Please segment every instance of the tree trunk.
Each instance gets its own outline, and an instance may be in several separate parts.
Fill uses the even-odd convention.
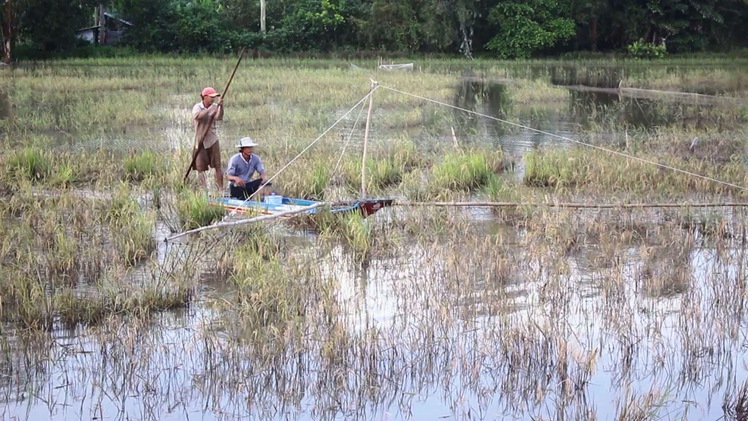
[[[472,60],[473,59],[472,50],[472,46],[474,31],[475,14],[472,10],[466,9],[468,10],[458,10],[458,16],[459,30],[461,41],[459,49],[465,57]]]
[[[590,28],[591,46],[591,51],[596,52],[598,48],[598,20],[597,18],[593,18]]]
[[[13,40],[14,36],[13,31],[13,4],[12,0],[6,0],[3,6],[2,35],[3,40],[2,51],[2,62],[8,64],[12,61],[13,53]]]
[[[260,0],[261,11],[260,12],[260,30],[263,35],[266,33],[266,4],[265,0]]]
[[[97,8],[97,13],[96,22],[95,26],[99,26],[98,36],[94,43],[98,44],[103,45],[107,43],[106,34],[107,34],[106,21],[105,10],[105,6],[100,3]]]
[[[466,27],[465,23],[460,23],[460,30],[462,37],[461,45],[460,46],[460,50],[466,58],[473,60],[472,51],[472,45],[473,27],[471,26]]]

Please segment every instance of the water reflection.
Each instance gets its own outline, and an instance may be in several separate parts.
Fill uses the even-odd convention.
[[[624,77],[624,73],[631,75],[631,73],[625,71],[624,67],[561,66],[551,66],[545,68],[535,69],[534,73],[539,77],[549,75],[551,83],[555,85],[570,86],[579,85],[602,88],[616,88]],[[635,69],[631,71],[636,73]]]
[[[458,138],[462,144],[490,144],[503,149],[508,155],[523,155],[526,151],[544,144],[562,145],[568,143],[555,136],[520,127],[523,125],[563,136],[574,136],[574,122],[563,114],[553,113],[538,107],[534,104],[527,106],[514,104],[506,85],[499,82],[472,78],[462,80],[458,86],[452,103],[461,109],[452,111]],[[492,117],[496,119],[479,116],[461,110],[466,110]],[[520,124],[508,124],[506,121]]]
[[[453,103],[456,107],[499,118],[504,118],[509,110],[510,101],[504,84],[491,81],[473,80],[464,80],[458,85]],[[493,124],[491,120],[458,110],[454,110],[454,119],[461,131],[489,133],[494,136],[503,136],[509,131],[507,125]]]
[[[623,141],[628,131],[648,132],[671,126],[693,129],[723,125],[730,120],[724,114],[717,111],[712,112],[710,106],[693,101],[682,102],[622,95],[615,91],[599,91],[583,88],[569,88],[569,102],[561,107],[544,107],[542,103],[524,104],[514,104],[510,88],[500,82],[470,78],[462,81],[456,88],[453,104],[461,109],[452,111],[459,142],[489,144],[502,148],[509,155],[521,156],[529,150],[544,145],[564,146],[573,143],[562,138],[584,141],[587,134],[592,133],[597,140],[610,143]],[[466,110],[496,118],[494,119],[475,115],[461,110]]]
[[[586,90],[570,89],[570,103],[569,114],[581,127],[594,129],[598,128],[607,129],[640,129],[646,131],[670,125],[693,126],[700,128],[709,118],[704,116],[700,106],[680,103],[667,103],[662,101],[625,96],[620,95],[614,92],[603,92]]]

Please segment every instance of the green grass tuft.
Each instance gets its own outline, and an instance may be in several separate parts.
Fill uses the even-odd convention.
[[[492,154],[475,152],[447,154],[442,161],[433,167],[430,182],[431,189],[438,190],[470,191],[484,186],[491,178],[494,174],[500,160],[500,153],[493,157]]]
[[[155,154],[151,150],[146,150],[139,153],[133,154],[125,158],[123,163],[125,171],[126,180],[137,182],[142,181],[147,178],[160,174],[162,170],[160,162]]]
[[[220,219],[224,216],[225,212],[224,208],[218,205],[211,204],[203,192],[195,192],[184,190],[178,196],[177,210],[183,228],[188,229],[192,229],[208,225]]]
[[[8,170],[11,174],[12,178],[18,179],[37,180],[45,180],[51,175],[52,169],[51,158],[38,149],[30,148],[24,148],[11,154],[7,160]]]

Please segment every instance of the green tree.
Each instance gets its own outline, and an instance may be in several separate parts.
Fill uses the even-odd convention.
[[[415,51],[419,48],[421,41],[420,25],[415,6],[408,1],[398,0],[373,0],[371,4],[371,12],[369,18],[362,26],[362,31],[365,35],[367,46],[377,50],[410,52]]]
[[[19,40],[43,52],[59,51],[74,47],[77,43],[76,30],[92,23],[95,0],[81,0],[77,1],[63,0],[5,0],[0,9],[2,16],[3,54],[3,62],[9,62],[13,59],[15,45]]]
[[[17,26],[15,17],[15,13],[17,5],[13,0],[5,0],[2,4],[2,8],[0,8],[0,21],[2,40],[2,62],[7,64],[11,62],[13,58]]]
[[[129,45],[142,51],[173,51],[179,48],[176,33],[172,23],[176,20],[172,0],[113,0],[113,8],[122,16],[134,25],[128,30],[124,37],[124,41]]]
[[[577,23],[577,32],[574,41],[574,49],[582,48],[597,51],[600,47],[601,32],[604,28],[605,22],[610,22],[607,20],[601,20],[605,15],[608,9],[608,0],[571,0],[571,14],[575,19]]]
[[[173,7],[174,19],[173,27],[178,49],[183,51],[198,52],[202,51],[211,52],[231,50],[231,33],[227,21],[223,19],[221,0],[191,0],[175,2]]]
[[[418,8],[418,30],[421,40],[421,49],[425,51],[454,52],[459,52],[472,59],[474,26],[479,13],[477,0],[426,0],[426,4]]]
[[[479,0],[455,0],[455,14],[457,18],[458,30],[459,51],[468,58],[472,58],[473,48],[473,34],[474,36],[476,18],[480,15],[480,11],[478,7]]]
[[[22,35],[26,38],[31,45],[44,52],[65,50],[73,47],[77,44],[76,33],[77,29],[93,24],[93,16],[96,4],[94,0],[79,1],[61,0],[26,0],[24,9],[19,14]]]
[[[575,27],[572,19],[565,17],[566,13],[559,0],[515,0],[499,3],[490,10],[488,20],[496,26],[496,34],[486,45],[487,49],[496,52],[500,58],[527,58],[540,49],[550,47],[561,41],[569,40],[575,33]]]
[[[298,2],[292,11],[282,18],[280,25],[280,29],[276,29],[274,35],[285,49],[296,51],[328,51],[342,41],[339,37],[340,31],[346,22],[345,11],[346,0],[304,0]]]
[[[421,40],[420,48],[427,51],[445,51],[455,44],[457,32],[457,20],[455,16],[454,4],[454,0],[428,0],[426,5],[418,10],[417,19],[419,23],[420,40]]]

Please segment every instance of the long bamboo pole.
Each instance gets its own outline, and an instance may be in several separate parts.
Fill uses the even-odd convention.
[[[550,202],[546,203],[514,202],[412,202],[403,201],[399,202],[393,202],[391,206],[430,207],[520,207],[524,206],[529,207],[544,207],[590,209],[642,208],[682,208],[729,207],[748,207],[748,203],[743,202],[685,203],[604,203],[597,204],[593,203],[565,203],[561,202],[557,203]]]
[[[203,143],[205,138],[210,131],[211,127],[213,123],[213,116],[206,127],[206,130],[203,132],[198,134],[198,140],[197,147],[194,149],[191,161],[186,171],[183,179],[183,183],[185,183],[194,165],[195,165],[196,159],[200,151],[203,147]],[[235,74],[244,55],[246,48],[242,48],[240,52],[238,60],[227,82],[221,95],[222,99],[225,99],[226,94],[233,80]]]

